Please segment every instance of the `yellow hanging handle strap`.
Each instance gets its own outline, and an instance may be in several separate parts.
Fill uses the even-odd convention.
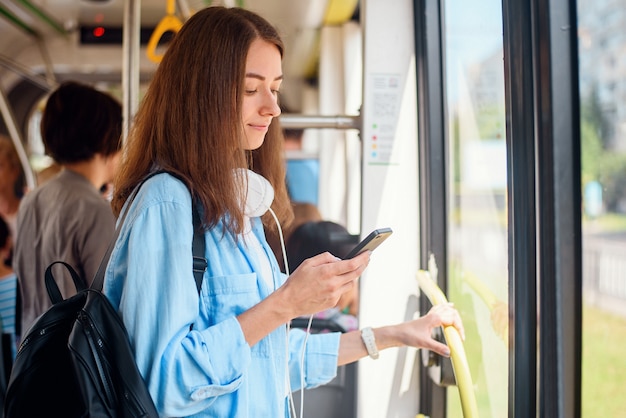
[[[150,37],[147,47],[146,53],[148,58],[153,62],[160,63],[163,57],[163,54],[157,54],[156,50],[159,42],[165,33],[170,32],[176,33],[179,31],[183,24],[175,14],[175,0],[167,0],[167,7],[166,9],[167,13],[159,22]]]
[[[450,355],[460,397],[463,414],[464,418],[478,418],[478,410],[475,395],[473,389],[473,384],[467,359],[462,339],[457,329],[453,326],[444,326],[443,330],[446,341],[450,349]],[[431,277],[430,272],[420,269],[417,273],[417,280],[420,288],[433,305],[443,304],[448,302],[446,297],[439,287]]]

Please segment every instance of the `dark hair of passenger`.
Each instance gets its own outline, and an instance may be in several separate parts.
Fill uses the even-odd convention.
[[[64,164],[89,161],[98,153],[106,157],[114,154],[121,149],[122,119],[122,108],[120,103],[113,97],[92,87],[72,81],[68,81],[61,84],[49,97],[45,106],[41,122],[41,133],[46,153],[59,163]]]
[[[329,221],[313,221],[304,223],[295,229],[289,236],[286,243],[286,252],[290,271],[294,271],[304,260],[327,251],[337,257],[342,258],[346,256],[350,251],[359,241],[359,236],[350,234],[346,228],[339,224]]]
[[[262,175],[273,185],[275,196],[272,207],[284,228],[293,218],[285,182],[285,172],[282,149],[283,138],[278,118],[273,119],[263,144],[258,150],[248,151],[244,149],[244,130],[241,117],[247,55],[253,41],[261,39],[275,45],[282,57],[284,45],[274,27],[262,18],[244,9],[212,6],[200,10],[191,16],[170,43],[139,108],[127,140],[115,183],[115,194],[111,202],[116,215],[134,188],[155,166],[175,173],[187,182],[194,198],[200,201],[204,210],[203,224],[213,226],[223,220],[226,228],[234,232],[243,232],[243,216],[240,206],[244,193],[233,176],[233,169],[247,167]],[[267,229],[277,229],[269,214],[265,214],[263,221]]]

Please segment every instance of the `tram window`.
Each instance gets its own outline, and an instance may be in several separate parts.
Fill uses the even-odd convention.
[[[27,141],[28,149],[30,156],[30,162],[32,167],[35,172],[39,172],[44,169],[52,165],[53,160],[45,154],[45,151],[40,132],[40,126],[43,106],[38,106],[29,121],[28,126],[28,133],[29,133]]]
[[[621,395],[626,379],[626,368],[622,348],[626,343],[626,286],[623,273],[626,269],[626,263],[623,256],[626,252],[626,98],[626,63],[623,52],[626,47],[626,10],[624,1],[617,2],[577,0],[578,11],[581,135],[581,183],[583,200],[582,235],[583,243],[582,278],[583,282],[582,369],[581,417],[621,416],[626,409],[626,399]]]
[[[461,312],[466,330],[465,348],[475,389],[480,417],[507,417],[508,399],[508,270],[506,196],[507,175],[502,24],[501,2],[497,0],[481,0],[471,2],[453,1],[445,2],[445,18],[446,96],[448,120],[447,146],[448,150],[448,231],[448,287],[449,297]],[[448,390],[448,417],[463,417],[455,386]]]

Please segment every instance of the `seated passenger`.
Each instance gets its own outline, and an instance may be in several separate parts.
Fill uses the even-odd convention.
[[[297,226],[289,235],[286,240],[286,252],[290,271],[294,271],[304,260],[325,252],[329,252],[337,257],[342,258],[359,242],[359,236],[350,234],[342,225],[329,221],[309,221]],[[358,329],[358,323],[356,317],[358,310],[358,287],[354,286],[351,290],[343,295],[336,306],[330,309],[318,313],[313,317],[321,319],[337,324],[344,331],[348,331]]]
[[[92,281],[115,231],[115,219],[110,203],[103,198],[99,189],[113,179],[121,147],[122,117],[121,104],[111,96],[92,87],[74,82],[65,82],[50,95],[45,106],[41,122],[41,133],[46,152],[62,167],[59,173],[32,191],[25,195],[18,213],[18,233],[15,241],[14,268],[18,278],[21,295],[21,330],[25,332],[35,319],[50,307],[50,300],[44,284],[44,271],[51,263],[61,260],[71,265],[88,284]],[[75,286],[70,278],[57,275],[58,286],[65,298],[75,293]]]

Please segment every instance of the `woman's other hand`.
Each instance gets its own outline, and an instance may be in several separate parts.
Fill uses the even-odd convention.
[[[447,303],[433,306],[427,314],[414,320],[397,325],[401,345],[411,346],[430,350],[448,358],[450,354],[448,346],[441,342],[433,338],[433,330],[438,327],[455,326],[464,341],[465,333],[461,318],[457,310],[454,308],[452,303]]]

